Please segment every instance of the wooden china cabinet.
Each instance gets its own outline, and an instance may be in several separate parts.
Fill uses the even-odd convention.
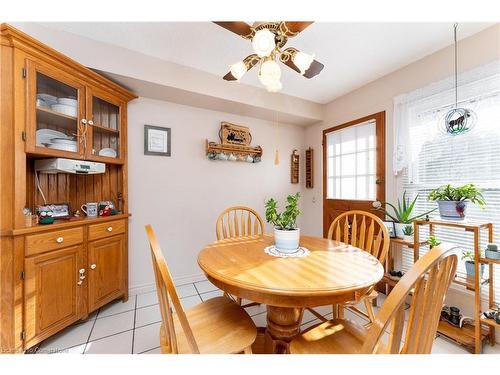
[[[0,351],[4,353],[24,351],[117,298],[128,299],[128,249],[127,138],[127,103],[136,97],[134,94],[7,24],[1,24],[0,29],[0,307]],[[112,201],[120,212],[116,215],[91,219],[84,216],[56,221],[51,225],[27,224],[23,209],[28,208],[34,211],[37,206],[52,203],[68,203],[72,212],[78,210],[85,202]],[[92,161],[105,163],[105,173],[92,175],[59,173],[55,174],[35,173],[35,160],[54,157]]]

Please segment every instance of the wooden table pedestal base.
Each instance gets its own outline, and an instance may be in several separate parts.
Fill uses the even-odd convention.
[[[270,353],[280,354],[288,352],[288,346],[294,337],[300,333],[300,325],[303,314],[303,308],[289,308],[283,307],[267,306],[267,327],[265,337],[265,352]]]

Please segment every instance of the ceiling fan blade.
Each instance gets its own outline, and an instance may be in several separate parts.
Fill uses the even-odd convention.
[[[282,22],[281,26],[282,30],[287,37],[293,37],[297,35],[297,34],[301,32],[313,23],[313,21],[302,21],[304,22],[298,21],[285,21],[287,22]]]
[[[260,60],[260,59],[256,54],[252,54],[244,58],[243,60],[247,66],[248,67],[247,72],[255,66]],[[229,72],[222,78],[227,81],[233,81],[237,79],[231,74],[233,73]]]
[[[309,79],[312,78],[320,73],[324,67],[324,65],[316,60],[313,60],[313,61],[310,66],[305,72],[303,76]],[[300,69],[295,65],[291,56],[293,56],[294,55],[289,55],[290,57],[286,59],[280,58],[281,61],[286,65],[300,74]],[[296,53],[300,51],[293,48],[289,48],[284,51],[284,54],[292,52]]]
[[[254,36],[254,31],[252,27],[251,26],[244,22],[237,21],[233,22],[216,21],[212,22],[228,30],[241,36],[246,39],[250,39]]]

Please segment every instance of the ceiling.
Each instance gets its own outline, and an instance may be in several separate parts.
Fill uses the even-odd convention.
[[[310,81],[283,65],[282,73],[283,93],[319,103],[326,103],[442,48],[453,43],[452,23],[336,23],[316,22],[294,38],[289,39],[287,46],[291,46],[308,53],[314,53],[317,59],[325,65],[324,70]],[[144,23],[119,22],[111,23],[78,22],[80,23],[43,23],[44,26],[70,32],[93,39],[112,44],[165,60],[205,71],[222,77],[228,70],[228,66],[252,53],[250,42],[210,22],[178,22]],[[459,27],[459,39],[465,38],[492,25],[487,23],[461,23]],[[256,70],[252,70],[242,78],[241,83],[262,87],[257,78]]]

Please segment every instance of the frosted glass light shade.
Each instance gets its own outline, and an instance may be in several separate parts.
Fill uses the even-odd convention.
[[[280,80],[281,74],[281,70],[278,64],[273,60],[268,60],[263,62],[260,68],[259,73],[259,79],[262,84],[266,86],[272,84],[276,84]]]
[[[238,80],[240,80],[243,75],[247,72],[247,67],[243,61],[240,61],[230,66],[230,71],[233,76],[234,77]]]
[[[267,85],[266,86],[267,91],[272,92],[279,92],[282,88],[282,83],[278,80],[276,81],[271,83]]]
[[[314,55],[315,54],[311,55],[298,51],[293,57],[293,62],[299,69],[301,74],[304,75],[305,73],[309,68],[314,60]]]
[[[275,41],[275,36],[272,32],[267,29],[263,29],[256,32],[252,40],[252,46],[255,53],[260,57],[269,56],[276,46]]]

